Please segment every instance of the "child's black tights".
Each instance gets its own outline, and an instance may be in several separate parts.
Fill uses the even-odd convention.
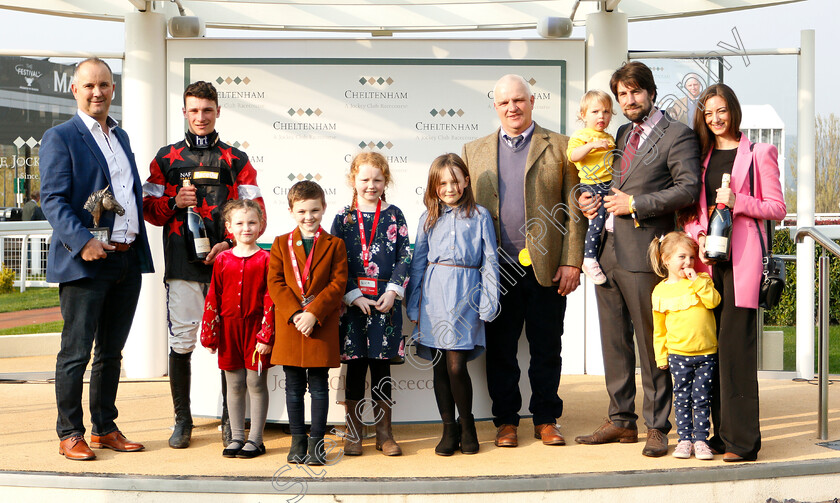
[[[443,350],[435,349],[433,355],[435,363],[433,369],[435,395],[441,418],[446,423],[456,422],[455,411],[456,406],[461,416],[472,415],[472,385],[467,366],[468,351],[454,350]]]

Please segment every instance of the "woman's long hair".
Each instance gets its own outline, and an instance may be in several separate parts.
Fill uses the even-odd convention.
[[[476,204],[471,185],[468,167],[458,154],[448,153],[439,156],[432,162],[429,172],[427,186],[424,196],[424,203],[428,211],[426,220],[424,224],[424,230],[428,232],[434,225],[442,213],[444,203],[438,198],[437,191],[444,169],[448,171],[453,178],[457,179],[455,169],[460,170],[467,183],[462,195],[458,202],[459,208],[466,217],[470,217],[476,208]]]
[[[705,118],[705,114],[706,104],[709,99],[715,96],[721,97],[726,104],[730,119],[729,132],[733,137],[738,138],[740,133],[740,125],[742,117],[742,113],[740,104],[733,90],[728,86],[724,84],[714,84],[705,89],[698,99],[698,109],[694,117],[694,130],[697,134],[700,145],[701,155],[701,159],[705,159],[705,156],[711,151],[715,144],[715,136],[707,126]]]

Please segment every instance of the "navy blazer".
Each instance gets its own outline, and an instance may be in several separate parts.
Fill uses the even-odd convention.
[[[93,236],[87,229],[94,226],[92,215],[82,207],[92,192],[102,189],[111,184],[109,168],[91,132],[77,113],[68,121],[46,131],[42,139],[40,149],[40,165],[42,208],[53,229],[53,235],[49,253],[46,278],[48,282],[62,283],[96,276],[101,265],[101,260],[85,261],[79,255],[84,246]],[[139,232],[134,246],[140,259],[141,273],[153,272],[152,260],[142,212],[142,186],[127,133],[120,128],[114,128],[114,133],[130,162],[134,183],[134,192],[139,222]],[[114,212],[104,212],[98,225],[113,229]]]

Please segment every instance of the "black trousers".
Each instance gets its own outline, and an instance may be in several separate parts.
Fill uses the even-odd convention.
[[[761,446],[761,439],[759,423],[759,404],[757,370],[757,309],[735,307],[733,268],[730,262],[713,266],[713,282],[722,299],[720,304],[714,311],[718,328],[718,349],[719,361],[713,387],[711,408],[714,434],[709,443],[716,450],[735,453],[747,459],[755,459]]]
[[[530,351],[530,362],[528,372],[531,388],[529,409],[533,416],[534,424],[556,423],[556,419],[562,415],[563,403],[558,394],[562,362],[561,357],[563,326],[567,297],[558,295],[556,287],[543,287],[537,281],[532,268],[502,263],[500,267],[503,278],[514,278],[516,282],[503,280],[499,286],[503,289],[500,300],[501,310],[497,318],[486,325],[486,340],[487,346],[486,369],[489,395],[492,401],[492,411],[496,426],[507,424],[519,425],[522,398],[519,387],[520,370],[516,355],[524,323]]]
[[[672,383],[669,371],[660,369],[656,365],[652,339],[653,327],[651,294],[655,286],[662,279],[651,272],[632,272],[624,270],[618,263],[616,258],[613,233],[607,231],[599,264],[607,277],[607,282],[596,287],[601,339],[607,390],[610,398],[609,418],[619,426],[626,427],[635,426],[638,417],[635,411],[635,400],[636,390],[635,371],[634,330],[638,345],[644,398],[643,405],[643,415],[646,426],[667,434],[671,428],[670,420]]]
[[[118,413],[115,403],[118,388],[123,347],[127,339],[134,315],[141,287],[141,276],[139,262],[135,249],[124,252],[112,252],[102,262],[95,278],[86,278],[59,284],[60,304],[64,325],[61,337],[61,348],[56,360],[55,389],[58,413],[56,428],[60,440],[85,433],[82,403],[83,379],[93,346],[94,357],[91,369],[89,396],[92,433],[96,435],[107,435],[118,429],[115,423]]]

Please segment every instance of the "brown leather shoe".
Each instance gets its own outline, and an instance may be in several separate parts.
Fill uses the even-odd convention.
[[[638,431],[635,425],[629,428],[625,428],[618,426],[610,420],[608,418],[605,423],[595,430],[594,434],[588,435],[582,435],[575,438],[575,442],[583,444],[601,444],[614,442],[627,443],[634,443],[638,441]]]
[[[517,425],[505,424],[498,427],[496,437],[494,442],[497,447],[518,447],[517,429]]]
[[[564,438],[560,432],[559,426],[554,423],[545,423],[547,424],[535,425],[535,438],[540,439],[544,445],[565,445],[566,443]]]
[[[723,457],[723,462],[747,462],[756,461],[757,457],[745,457],[732,452],[726,452]]]
[[[60,441],[59,454],[63,455],[70,460],[92,460],[96,457],[92,450],[88,446],[82,435],[76,435]]]
[[[96,448],[107,448],[121,452],[134,452],[143,450],[145,448],[142,444],[129,441],[119,430],[115,430],[115,431],[103,436],[91,435],[91,447]]]
[[[668,453],[668,439],[666,435],[659,430],[655,429],[649,429],[647,432],[647,438],[645,446],[643,449],[642,454],[649,457],[661,457]]]

